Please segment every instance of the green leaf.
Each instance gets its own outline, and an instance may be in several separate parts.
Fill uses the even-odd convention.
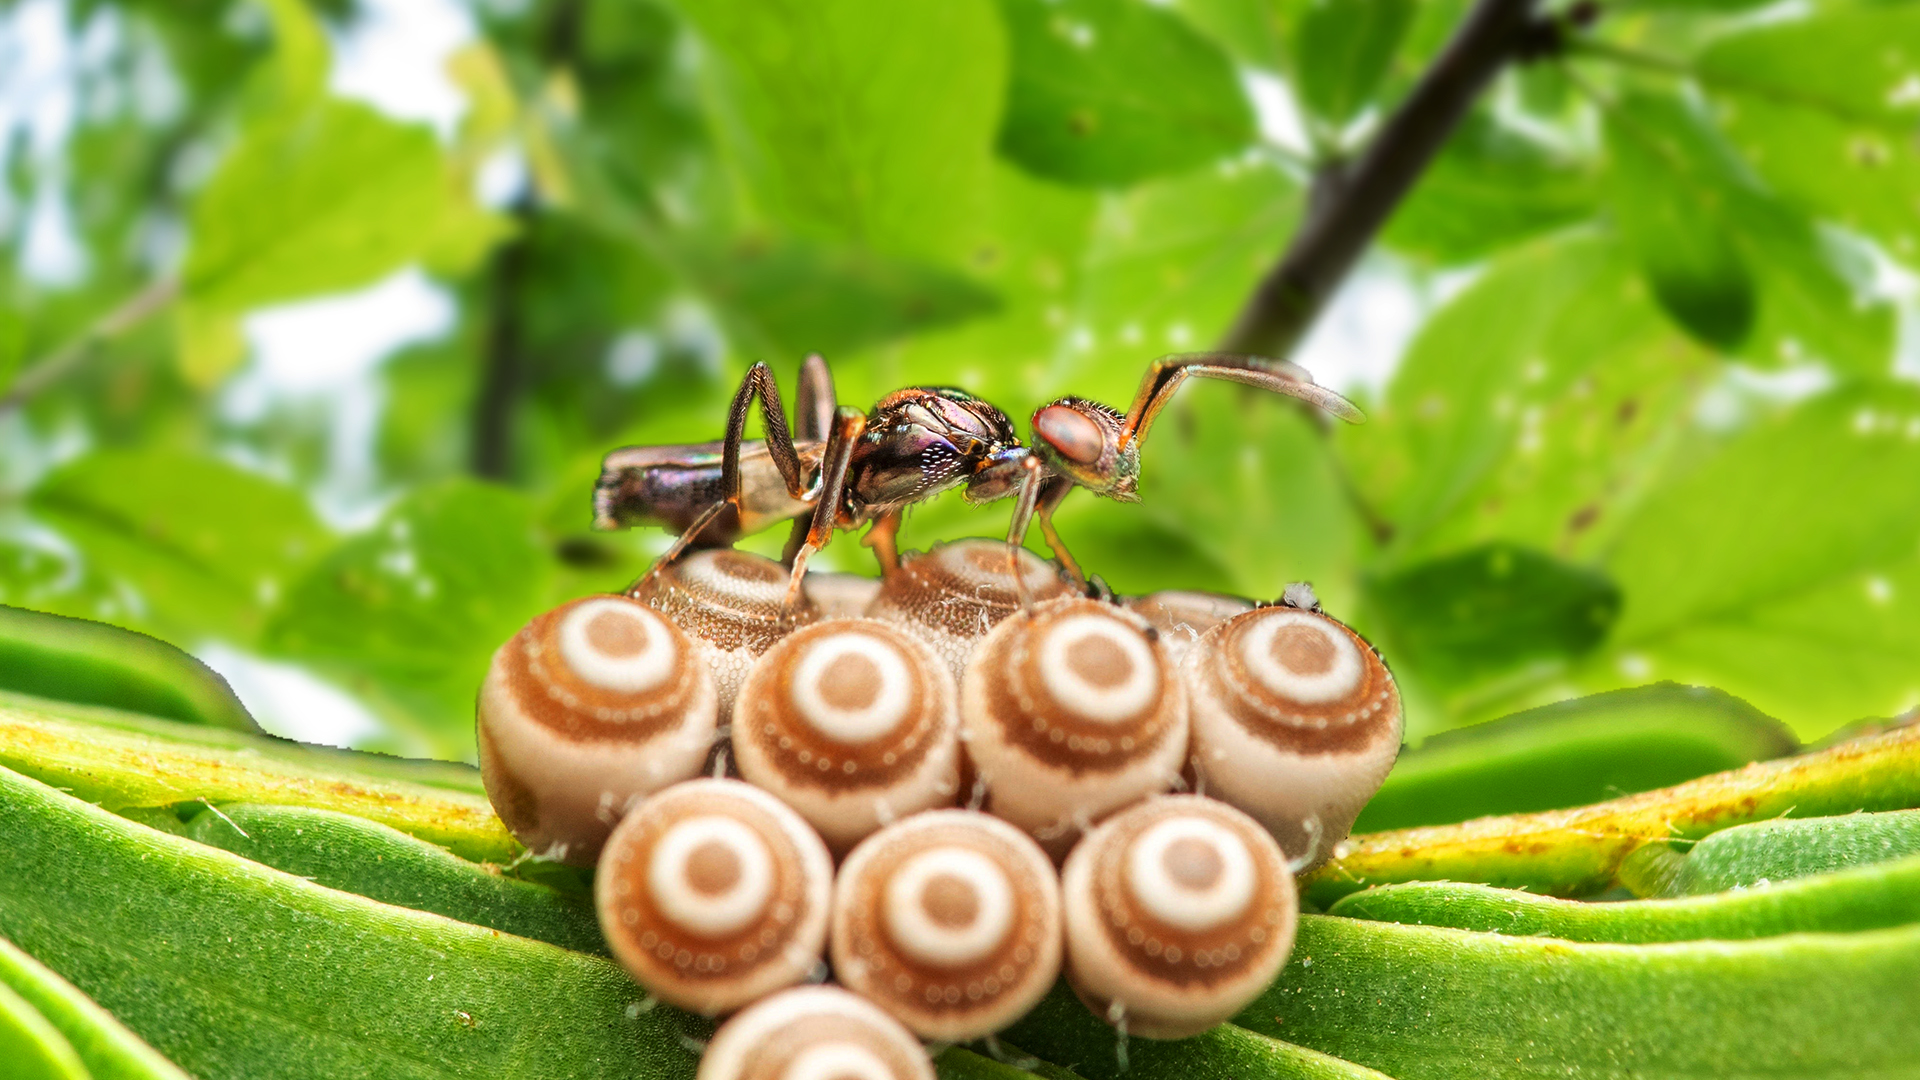
[[[9,1075],[26,1080],[90,1080],[87,1069],[65,1037],[28,1002],[6,984],[0,982],[0,1059],[8,1063]]]
[[[1637,95],[1622,99],[1605,112],[1607,143],[1610,152],[1609,205],[1621,234],[1636,254],[1660,302],[1679,323],[1704,343],[1729,352],[1739,349],[1753,328],[1757,304],[1755,284],[1746,262],[1731,235],[1723,188],[1728,167],[1713,158],[1716,151],[1699,120],[1676,99]]]
[[[1463,821],[1483,815],[1523,813],[1575,806],[1625,793],[1645,791],[1795,752],[1799,743],[1779,723],[1740,700],[1717,691],[1668,683],[1598,694],[1529,710],[1498,720],[1435,736],[1400,756],[1382,788],[1362,811],[1354,827],[1359,832]]]
[[[1461,686],[1528,665],[1557,664],[1581,656],[1598,645],[1617,616],[1621,602],[1620,589],[1601,572],[1569,564],[1532,549],[1498,542],[1410,566],[1366,581],[1366,601],[1382,620],[1392,646],[1387,652],[1416,669],[1423,678],[1442,686]]]
[[[1910,708],[1918,691],[1911,657],[1920,654],[1920,507],[1913,497],[1913,478],[1920,473],[1920,394],[1902,386],[1832,392],[1780,415],[1760,417],[1729,435],[1691,447],[1684,460],[1642,497],[1613,540],[1605,565],[1628,599],[1607,651],[1588,665],[1582,681],[1595,687],[1662,678],[1721,686],[1810,736],[1860,716],[1889,715]]]
[[[0,990],[10,990],[59,1030],[85,1068],[81,1074],[96,1080],[187,1080],[187,1076],[72,985],[4,938],[0,938]],[[19,1060],[6,1058],[0,1050],[0,1060]]]
[[[1469,114],[1392,217],[1381,237],[1391,248],[1446,265],[1457,265],[1499,255],[1503,250],[1536,235],[1593,217],[1596,210],[1599,183],[1591,165],[1477,111]]]
[[[1288,69],[1293,61],[1288,45],[1291,31],[1308,0],[1173,0],[1172,6],[1243,64],[1276,72]]]
[[[999,142],[1001,153],[1040,176],[1088,186],[1124,186],[1151,176],[1179,172],[1237,153],[1254,141],[1254,115],[1225,53],[1174,13],[1139,0],[999,0],[1011,44],[1011,73]]]
[[[1715,833],[1692,847],[1668,895],[1701,895],[1746,889],[1762,889],[1781,882],[1920,855],[1920,811],[1893,811],[1880,813],[1758,822]]]
[[[472,757],[472,703],[492,652],[540,610],[553,561],[533,533],[531,505],[520,495],[472,481],[453,481],[417,490],[391,508],[376,527],[344,542],[289,588],[264,638],[277,653],[308,661],[338,675],[411,730],[405,732],[441,756]]]
[[[980,207],[1005,76],[1003,35],[986,0],[901,7],[873,0],[780,0],[776,3],[683,3],[678,8],[706,47],[701,72],[710,116],[726,162],[755,213],[773,225],[810,240],[854,245],[883,254],[954,258],[954,241]]]
[[[1235,1021],[1398,1076],[1482,1078],[1496,1061],[1502,1076],[1642,1077],[1646,1076],[1797,1077],[1910,1073],[1914,1065],[1908,1033],[1920,1018],[1920,983],[1910,977],[1920,958],[1920,924],[1852,934],[1807,934],[1740,942],[1701,942],[1653,946],[1594,945],[1304,915],[1288,966],[1275,985]]]
[[[1676,786],[1575,809],[1485,818],[1454,825],[1434,826],[1355,836],[1345,843],[1332,861],[1301,879],[1303,897],[1322,906],[1370,885],[1422,880],[1475,882],[1562,896],[1592,895],[1609,888],[1624,859],[1645,845],[1675,838],[1698,838],[1732,826],[1796,814],[1811,816],[1920,807],[1920,772],[1912,767],[1920,748],[1920,727],[1907,727],[1842,743],[1828,749],[1705,777]]]
[[[182,639],[221,637],[245,644],[259,632],[267,605],[331,539],[302,494],[289,486],[214,459],[163,451],[102,450],[80,456],[48,477],[32,492],[30,507],[79,549],[83,573],[78,594],[13,597],[32,606],[148,628]]]
[[[0,764],[114,811],[164,807],[196,801],[210,804],[234,802],[300,806],[341,812],[386,825],[475,861],[508,863],[524,851],[495,815],[483,793],[420,782],[433,777],[434,766],[347,752],[319,750],[257,736],[129,718],[89,717],[63,716],[27,699],[0,699]]]
[[[1295,90],[1302,104],[1320,121],[1336,132],[1360,113],[1378,92],[1396,51],[1411,24],[1416,6],[1412,0],[1315,0],[1304,10],[1294,35]]]
[[[1920,858],[1909,858],[1885,864],[1819,875],[1770,887],[1687,899],[1596,903],[1549,898],[1518,891],[1449,882],[1415,882],[1379,887],[1345,897],[1328,910],[1333,916],[1587,942],[1645,943],[1702,940],[1743,940],[1801,933],[1840,933],[1920,923]]]
[[[1769,185],[1812,211],[1876,236],[1902,258],[1914,255],[1920,211],[1912,196],[1920,187],[1920,145],[1911,136],[1920,122],[1920,10],[1905,5],[1819,7],[1802,19],[1762,22],[1716,38],[1696,59],[1693,71],[1716,100],[1718,115],[1732,141]]]
[[[208,1080],[273,1076],[363,1077],[372,1069],[385,1077],[692,1077],[695,1061],[679,1037],[703,1035],[707,1025],[665,1008],[646,1011],[643,991],[609,961],[331,890],[198,844],[133,824],[16,774],[0,769],[0,844],[14,853],[10,872],[0,879],[0,932],[68,979],[184,1068]]]
[[[193,657],[158,639],[95,622],[0,605],[0,690],[105,706],[154,716],[245,731],[259,730],[224,679]]]
[[[229,803],[207,807],[185,822],[180,835],[334,889],[583,952],[608,955],[590,898],[565,896],[546,886],[508,878],[391,827],[338,811],[265,804]]]

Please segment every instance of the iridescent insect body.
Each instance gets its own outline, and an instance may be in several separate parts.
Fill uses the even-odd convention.
[[[888,572],[898,565],[893,538],[906,507],[963,484],[968,502],[979,504],[1014,495],[1017,500],[1008,539],[1016,548],[1036,520],[1065,573],[1083,589],[1087,580],[1052,526],[1052,515],[1074,486],[1120,501],[1136,501],[1141,448],[1149,427],[1182,381],[1191,375],[1233,381],[1302,399],[1354,423],[1363,419],[1358,409],[1285,361],[1212,353],[1163,356],[1150,366],[1127,414],[1087,399],[1063,396],[1033,414],[1034,445],[1023,447],[1009,417],[995,405],[951,387],[911,387],[889,393],[867,413],[838,404],[825,360],[810,355],[801,366],[793,429],[789,429],[773,375],[765,363],[754,364],[732,398],[724,439],[702,444],[626,447],[607,454],[595,493],[595,527],[606,530],[651,523],[678,530],[680,536],[647,573],[656,574],[691,547],[722,546],[786,520],[795,522],[784,555],[792,570],[788,607],[798,600],[807,562],[838,531],[872,525],[866,539]],[[744,425],[758,397],[765,435],[759,445],[746,446]]]

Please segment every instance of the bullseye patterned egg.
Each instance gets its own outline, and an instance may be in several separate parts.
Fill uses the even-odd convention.
[[[476,729],[483,784],[494,807],[511,831],[534,853],[578,865],[592,865],[615,822],[638,799],[698,772],[716,733],[716,694],[710,670],[686,635],[649,608],[624,596],[596,596],[574,601],[538,617],[495,652],[479,696]]]
[[[796,626],[813,620],[815,611],[803,595],[799,609],[790,615],[782,609],[790,580],[789,570],[776,561],[746,552],[721,549],[695,552],[683,557],[636,585],[633,596],[673,620],[685,632],[704,644],[714,671],[721,724],[728,722],[739,686],[755,660]]]
[[[1104,815],[1150,793],[1167,790],[1177,779],[1188,750],[1187,706],[1183,686],[1143,621],[1111,603],[1064,597],[1003,621],[977,649],[962,683],[963,738],[966,750],[989,794],[989,810],[1034,834],[1053,853],[1062,856],[1081,830]]]
[[[879,593],[882,583],[879,579],[849,573],[811,570],[803,578],[803,592],[815,610],[817,619],[860,617]]]
[[[770,992],[800,981],[821,962],[827,929],[832,877],[831,859],[822,842],[800,818],[773,796],[739,780],[692,780],[662,791],[627,816],[609,839],[598,866],[595,895],[602,930],[616,958],[637,981],[664,1002],[709,1015],[732,1011]]]
[[[842,866],[835,888],[832,953],[836,975],[843,984],[873,1001],[923,1037],[953,1042],[989,1035],[1023,1016],[1055,982],[1061,959],[1060,898],[1053,864],[1030,838],[1005,823],[978,812],[951,810],[920,814],[885,828],[857,846]]]
[[[695,1080],[934,1080],[936,1075],[926,1052],[910,1032],[871,1003],[839,987],[821,986],[786,990],[745,1009],[722,1026],[707,1047]]]
[[[893,574],[887,576],[866,615],[900,625],[927,642],[949,666],[957,681],[975,647],[990,630],[1020,607],[1006,543],[997,540],[967,539],[936,545],[928,552],[907,557]],[[1067,594],[1071,590],[1048,563],[1022,548],[1018,554],[1022,575],[1035,602]]]
[[[1281,605],[1260,608],[1234,618],[1204,635],[1182,666],[1192,703],[1193,762],[1207,792],[1247,811],[1270,830],[1290,856],[1309,868],[1325,860],[1384,780],[1399,752],[1403,729],[1401,703],[1394,680],[1379,656],[1358,634],[1318,611]]]
[[[1252,602],[1239,597],[1200,591],[1166,590],[1142,596],[1122,598],[1121,604],[1143,618],[1159,635],[1171,662],[1178,665],[1202,634],[1213,627],[1254,607]]]
[[[769,650],[751,669],[737,700],[731,740],[742,777],[778,795],[812,824],[835,852],[842,852],[887,822],[914,812],[953,803],[959,793],[958,696],[949,671],[926,646],[893,625],[863,618],[824,621],[799,629]]]
[[[1294,885],[1284,856],[1270,835],[1248,816],[1214,800],[1192,795],[1150,799],[1105,821],[1074,850],[1065,864],[1062,883],[1069,982],[1091,1009],[1133,1034],[1154,1038],[1180,1038],[1199,1033],[1231,1017],[1273,982],[1290,951],[1298,911]]]

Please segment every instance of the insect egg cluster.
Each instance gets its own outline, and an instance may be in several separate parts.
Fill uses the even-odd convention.
[[[1135,1036],[1183,1038],[1230,1018],[1273,980],[1290,951],[1297,910],[1293,874],[1325,858],[1390,768],[1402,735],[1398,690],[1375,651],[1298,587],[1272,605],[1188,592],[1099,601],[1074,594],[1048,564],[993,540],[952,542],[906,560],[880,584],[821,574],[796,612],[783,610],[786,570],[770,560],[735,552],[698,552],[645,579],[628,595],[585,597],[537,618],[497,651],[479,698],[478,724],[484,782],[501,817],[535,855],[596,867],[595,900],[612,954],[655,999],[710,1016],[732,1015],[708,1047],[699,1076],[903,1080],[933,1075],[921,1043],[982,1039],[1019,1020],[1061,976],[1093,1011]]]

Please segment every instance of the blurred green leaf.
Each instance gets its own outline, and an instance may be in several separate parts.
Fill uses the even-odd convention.
[[[203,1077],[365,1077],[371,1069],[396,1080],[456,1077],[692,1078],[695,1059],[678,1036],[703,1036],[708,1026],[664,1007],[647,1011],[640,988],[609,961],[327,889],[199,844],[130,823],[8,770],[0,770],[0,842],[14,853],[13,872],[0,877],[0,932],[73,983],[187,1070]]]
[[[29,595],[18,599],[37,607],[150,629],[171,637],[211,635],[246,644],[259,632],[268,608],[289,582],[331,539],[300,492],[289,486],[214,459],[159,450],[137,451],[103,450],[81,456],[46,478],[31,494],[30,508],[77,548],[84,575],[72,595]]]
[[[79,1075],[98,1080],[189,1080],[184,1074],[67,981],[45,967],[4,938],[0,936],[0,989],[9,990],[44,1017],[65,1039],[84,1068]],[[16,1055],[0,1057],[16,1069],[24,1059]],[[28,1069],[10,1076],[34,1078],[39,1075]]]
[[[1819,7],[1800,19],[1762,22],[1714,39],[1693,64],[1705,88],[1716,97],[1717,112],[1730,138],[1760,175],[1780,192],[1815,212],[1875,236],[1905,259],[1914,256],[1920,212],[1913,193],[1920,188],[1920,146],[1913,134],[1920,126],[1920,10],[1903,4]]]
[[[1625,592],[1626,604],[1607,651],[1588,665],[1584,681],[1597,687],[1661,677],[1720,686],[1811,735],[1849,719],[1910,709],[1920,691],[1911,657],[1920,655],[1920,502],[1911,497],[1920,468],[1920,394],[1900,386],[1835,391],[1778,416],[1760,416],[1739,431],[1694,445],[1636,504],[1606,554],[1605,567]]]
[[[1783,726],[1738,699],[1711,689],[1663,683],[1564,701],[1426,739],[1417,748],[1402,753],[1381,789],[1362,811],[1353,829],[1363,832],[1463,821],[1483,815],[1521,813],[1575,806],[1633,792],[1645,791],[1795,752],[1799,744]]]
[[[1304,9],[1293,36],[1295,90],[1305,109],[1336,132],[1360,113],[1374,97],[1413,18],[1416,5],[1412,0],[1316,0]]]
[[[1593,168],[1570,155],[1551,149],[1536,139],[1477,111],[1466,118],[1388,224],[1381,238],[1391,248],[1450,266],[1492,256],[1535,235],[1593,217],[1599,189]]]
[[[0,690],[111,707],[153,716],[244,731],[258,731],[256,724],[223,678],[194,657],[158,639],[105,624],[0,605]]]
[[[1639,95],[1623,98],[1606,111],[1607,146],[1610,152],[1609,205],[1621,233],[1638,258],[1660,302],[1679,323],[1702,341],[1725,351],[1737,351],[1752,330],[1757,302],[1752,275],[1733,240],[1722,188],[1729,170],[1696,117],[1677,99]]]
[[[1095,186],[1125,186],[1151,176],[1183,171],[1234,154],[1251,143],[1256,133],[1253,113],[1226,54],[1174,13],[1141,0],[999,0],[1011,44],[1011,77],[1000,135],[1000,151],[1034,173],[1065,182]]]
[[[1763,888],[1690,899],[1595,903],[1542,897],[1525,892],[1452,882],[1418,882],[1385,886],[1348,896],[1332,906],[1328,913],[1340,917],[1589,942],[1647,943],[1700,940],[1742,940],[1800,933],[1838,933],[1920,923],[1920,857],[1889,864],[1829,874]]]
[[[1414,668],[1426,680],[1442,686],[1459,686],[1528,665],[1565,663],[1595,649],[1617,617],[1621,603],[1620,588],[1601,571],[1564,562],[1536,550],[1505,543],[1494,543],[1413,565],[1365,580],[1365,599],[1384,624],[1390,655]]]
[[[1172,6],[1179,11],[1198,29],[1213,39],[1242,63],[1275,72],[1288,70],[1291,60],[1288,43],[1291,30],[1298,20],[1299,13],[1310,0],[1173,0]]]
[[[1006,74],[1002,33],[987,0],[904,6],[873,0],[779,0],[775,3],[683,3],[678,9],[706,46],[701,69],[714,131],[751,214],[805,239],[854,245],[887,255],[953,258],[955,240],[979,208]]]
[[[410,736],[443,755],[472,757],[472,698],[493,651],[538,611],[552,559],[533,533],[531,505],[519,494],[471,481],[453,481],[417,490],[395,505],[373,529],[344,542],[289,588],[268,629],[264,642],[275,652],[319,665],[370,697]]]
[[[471,266],[504,232],[504,222],[474,205],[467,188],[470,179],[447,164],[430,129],[391,121],[367,105],[323,97],[324,40],[303,4],[282,0],[270,5],[281,50],[266,73],[272,107],[250,113],[236,143],[195,199],[190,220],[191,242],[181,273],[184,294],[178,320],[180,361],[191,378],[208,384],[238,365],[244,349],[236,321],[250,307],[362,286],[413,262],[453,271]]]
[[[8,1062],[10,1074],[25,1080],[90,1080],[88,1071],[66,1038],[27,1001],[5,983],[0,981],[0,1059]]]

